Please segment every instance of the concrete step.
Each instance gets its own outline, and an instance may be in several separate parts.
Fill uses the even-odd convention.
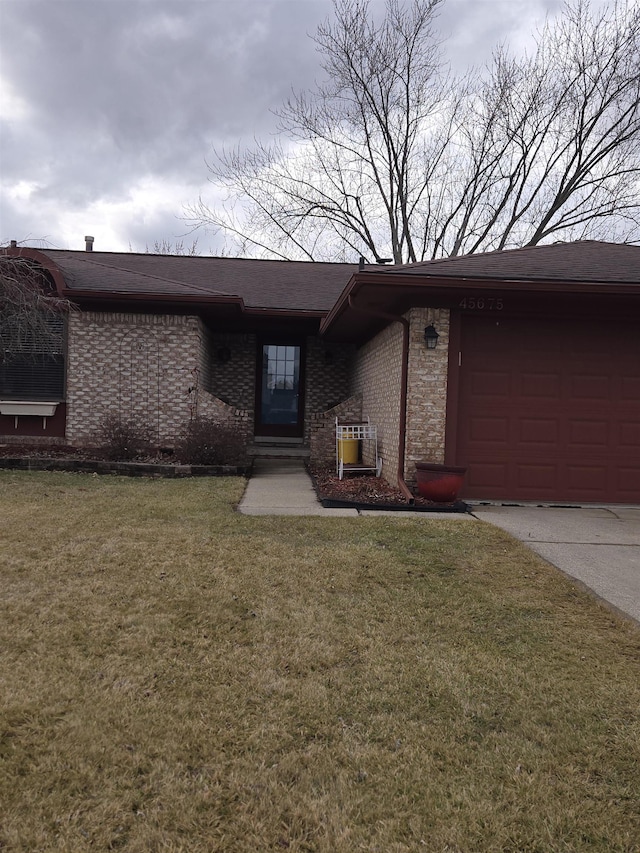
[[[304,438],[300,437],[270,436],[254,435],[253,439],[253,443],[257,445],[304,445]]]
[[[280,458],[303,459],[309,458],[310,454],[310,449],[305,446],[275,443],[262,443],[249,446],[247,453],[254,458]]]

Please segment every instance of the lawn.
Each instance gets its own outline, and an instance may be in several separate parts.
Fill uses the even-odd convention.
[[[198,853],[213,851],[426,851],[430,853],[640,851],[640,628],[617,617],[505,534],[482,523],[457,518],[246,518],[233,511],[244,484],[238,479],[146,480],[73,474],[0,472],[0,851],[156,851]]]

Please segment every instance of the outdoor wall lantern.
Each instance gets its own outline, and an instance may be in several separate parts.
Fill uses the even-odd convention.
[[[231,356],[231,352],[229,347],[223,346],[218,349],[216,355],[218,362],[225,364],[230,360]]]
[[[436,348],[439,336],[434,326],[431,324],[425,328],[424,333],[424,338],[427,349],[432,349]]]

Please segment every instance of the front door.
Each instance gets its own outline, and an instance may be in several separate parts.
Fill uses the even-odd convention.
[[[303,369],[304,353],[301,343],[288,340],[266,339],[258,344],[258,360],[255,429],[256,435],[291,437],[299,437],[303,435],[304,419]]]

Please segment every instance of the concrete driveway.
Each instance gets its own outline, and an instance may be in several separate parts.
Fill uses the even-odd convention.
[[[640,507],[566,508],[519,506],[475,506],[471,509],[476,517],[502,528],[570,576],[576,578],[618,609],[640,622]]]

